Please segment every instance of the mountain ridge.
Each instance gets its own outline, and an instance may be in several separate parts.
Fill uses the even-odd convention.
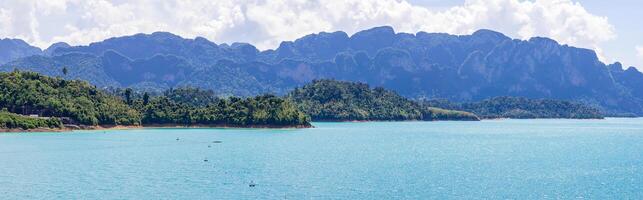
[[[404,96],[419,99],[444,98],[455,101],[477,101],[496,96],[514,96],[574,100],[601,107],[605,113],[633,113],[643,115],[643,75],[635,68],[624,69],[620,63],[606,65],[600,61],[593,50],[564,45],[545,37],[533,37],[527,40],[513,39],[499,32],[483,29],[477,31],[470,35],[453,35],[442,33],[401,33],[388,26],[370,28],[351,35],[341,31],[310,34],[295,40],[282,42],[278,48],[261,51],[248,43],[218,44],[201,37],[188,39],[166,32],[159,32],[111,38],[84,46],[58,46],[51,53],[24,57],[4,65],[1,70],[8,71],[14,68],[32,70],[51,75],[60,75],[59,69],[38,67],[45,63],[51,66],[65,64],[70,65],[71,78],[84,79],[102,87],[145,87],[163,89],[187,85],[211,89],[222,95],[237,95],[246,96],[264,93],[284,94],[289,90],[316,79],[332,79],[363,82],[393,90]],[[69,60],[69,55],[90,54],[83,60]],[[112,52],[128,59],[123,62],[114,62]]]

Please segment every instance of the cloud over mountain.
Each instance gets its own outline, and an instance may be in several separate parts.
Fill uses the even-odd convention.
[[[462,5],[437,10],[413,4],[404,0],[317,0],[313,1],[301,0],[220,0],[215,1],[203,0],[188,1],[178,0],[146,0],[136,1],[114,0],[52,0],[46,1],[26,0],[4,0],[0,4],[0,37],[20,38],[44,48],[53,43],[60,41],[67,42],[73,45],[85,44],[115,36],[127,35],[141,32],[168,31],[187,37],[202,36],[219,43],[224,42],[243,41],[255,44],[261,49],[276,48],[281,41],[294,39],[311,32],[343,30],[350,34],[369,27],[384,25],[390,25],[400,31],[411,32],[421,31],[434,32],[445,32],[453,34],[469,34],[478,29],[485,28],[501,31],[513,37],[525,39],[534,36],[546,36],[571,45],[596,49],[600,52],[601,43],[616,37],[612,26],[605,17],[593,15],[583,8],[581,4],[568,0],[540,0],[530,1],[508,0],[468,0]]]

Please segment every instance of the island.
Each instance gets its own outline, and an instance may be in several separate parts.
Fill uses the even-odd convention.
[[[516,97],[502,96],[487,99],[477,102],[465,102],[463,103],[453,102],[443,99],[437,99],[420,102],[424,105],[429,106],[434,106],[451,109],[464,110],[475,114],[484,119],[496,119],[501,118],[524,119],[553,118],[580,119],[603,119],[604,115],[600,109],[583,103],[565,100],[549,99],[533,99],[522,97]]]
[[[478,121],[479,119],[476,115],[468,112],[444,109],[423,105],[399,95],[396,92],[379,87],[371,88],[368,84],[362,83],[324,79],[311,81],[311,83],[295,89],[288,94],[288,98],[295,102],[303,112],[307,113],[311,117],[313,121],[406,121],[410,120],[429,121],[446,120],[469,121]]]

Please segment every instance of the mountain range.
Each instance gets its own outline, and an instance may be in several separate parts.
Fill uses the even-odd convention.
[[[29,45],[23,41],[15,39],[0,39],[0,71],[10,71],[15,69],[35,71],[46,75],[85,80],[100,87],[124,87],[159,91],[174,87],[191,86],[214,90],[217,94],[245,96],[267,93],[285,94],[292,89],[318,79],[330,79],[363,82],[373,86],[391,89],[404,96],[416,99],[432,99],[437,98],[460,102],[476,101],[499,96],[512,96],[569,100],[577,101],[596,106],[609,115],[628,113],[643,116],[643,74],[633,67],[625,69],[619,62],[607,65],[600,61],[593,50],[563,45],[549,38],[535,37],[528,40],[513,39],[495,31],[479,30],[470,35],[453,35],[441,33],[397,33],[390,27],[384,26],[361,31],[351,35],[341,31],[329,33],[325,32],[305,36],[294,41],[282,42],[277,49],[261,51],[248,43],[217,44],[201,37],[188,39],[166,32],[159,32],[112,38],[84,46],[73,46],[63,43],[57,43],[44,50]],[[63,67],[68,69],[68,74],[61,73]]]

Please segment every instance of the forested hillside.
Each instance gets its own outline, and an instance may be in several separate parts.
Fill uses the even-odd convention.
[[[367,84],[330,80],[316,80],[311,83],[292,91],[288,96],[305,112],[311,116],[313,120],[326,121],[346,121],[369,120],[393,120],[397,121],[406,120],[423,120],[427,121],[438,120],[479,120],[476,116],[470,113],[422,106],[393,92],[380,87],[371,89]]]
[[[135,110],[126,105],[121,99],[107,94],[84,81],[70,81],[59,78],[54,78],[45,76],[32,72],[11,72],[9,73],[0,73],[0,108],[6,108],[9,112],[26,115],[33,114],[46,117],[66,117],[71,119],[75,123],[87,125],[139,125],[141,120],[140,114]]]
[[[158,126],[219,126],[242,127],[310,127],[310,119],[292,103],[282,98],[270,95],[244,98],[233,97],[227,98],[218,98],[210,91],[204,91],[192,88],[173,89],[156,96],[151,96],[146,93],[139,95],[131,89],[120,90],[123,94],[116,95],[100,90],[84,81],[72,81],[44,76],[31,72],[23,72],[15,71],[8,73],[0,73],[0,108],[7,110],[3,115],[2,127],[9,128],[19,127],[24,128],[37,128],[46,125],[50,127],[56,125],[55,121],[43,121],[38,118],[23,117],[19,115],[37,115],[41,117],[50,117],[54,120],[62,119],[63,123],[70,124],[88,126],[140,125],[147,126],[151,125]]]
[[[259,96],[246,98],[233,97],[212,100],[202,104],[194,104],[202,100],[196,99],[177,99],[172,96],[162,96],[154,97],[148,100],[142,99],[134,102],[134,106],[142,113],[142,123],[152,125],[172,124],[181,125],[245,127],[287,127],[291,126],[300,127],[306,127],[310,126],[310,119],[291,102],[272,95],[263,95]],[[188,90],[195,92],[196,90]]]

